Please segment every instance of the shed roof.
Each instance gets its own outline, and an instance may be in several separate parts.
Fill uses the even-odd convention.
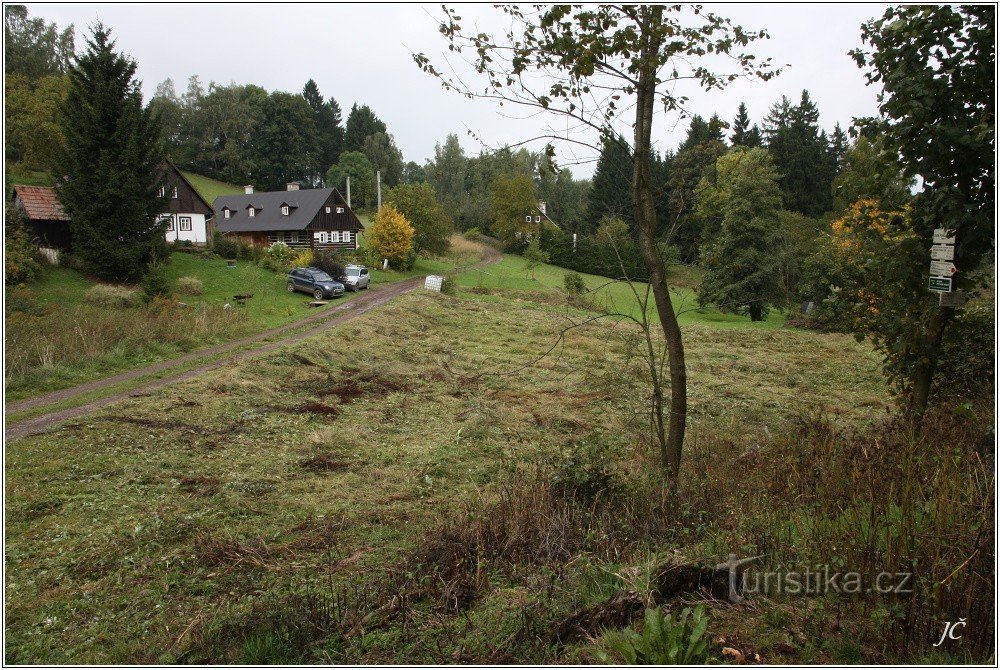
[[[69,221],[70,217],[65,212],[53,187],[20,185],[14,185],[15,192],[20,201],[26,216],[29,220],[64,221]]]

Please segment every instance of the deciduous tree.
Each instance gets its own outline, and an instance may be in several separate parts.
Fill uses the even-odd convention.
[[[415,231],[414,248],[417,252],[427,252],[435,254],[442,254],[448,250],[453,229],[453,223],[450,216],[437,200],[433,187],[425,182],[417,184],[402,184],[392,189],[387,193],[386,202],[394,206],[412,225]]]
[[[414,228],[404,215],[391,205],[384,205],[375,216],[373,223],[366,231],[370,246],[378,253],[380,258],[387,259],[392,267],[399,269],[406,269],[411,265],[415,232]]]
[[[664,475],[673,479],[678,474],[686,422],[686,373],[682,338],[666,282],[665,264],[661,254],[652,166],[653,158],[651,143],[655,108],[679,113],[685,99],[672,87],[674,82],[688,80],[708,89],[722,88],[743,74],[772,75],[766,61],[761,64],[737,50],[766,33],[749,33],[714,14],[703,12],[700,7],[620,6],[573,7],[564,5],[536,8],[530,14],[515,6],[500,7],[513,22],[505,40],[492,35],[464,33],[458,13],[447,9],[441,29],[453,49],[468,49],[475,54],[474,66],[487,80],[485,91],[471,89],[456,78],[445,76],[422,53],[414,56],[418,65],[439,77],[445,86],[465,94],[543,110],[594,131],[602,138],[615,137],[614,122],[622,109],[633,113],[632,163],[632,213],[666,345],[670,380],[669,411],[660,384],[654,383],[653,432],[660,447]],[[732,68],[720,73],[702,63],[698,57],[709,52],[726,57]],[[563,136],[553,133],[548,139],[561,140]]]
[[[923,280],[928,276],[926,252],[936,228],[948,229],[956,236],[955,263],[959,270],[955,287],[973,291],[984,279],[976,270],[995,248],[995,136],[996,8],[985,5],[954,6],[892,6],[881,17],[862,25],[862,39],[872,50],[858,49],[851,53],[871,84],[883,86],[879,99],[880,118],[863,121],[864,130],[881,134],[886,157],[899,160],[905,179],[920,177],[924,188],[915,197],[908,230],[915,236],[921,254],[910,257]],[[882,347],[891,376],[902,384],[908,408],[919,418],[926,408],[941,345],[955,310],[937,305],[935,297],[915,282],[901,283],[890,278],[906,293],[905,311],[876,336],[887,345]],[[900,259],[898,254],[886,262]]]
[[[779,269],[775,251],[777,244],[782,198],[778,180],[779,176],[767,151],[760,148],[746,149],[738,148],[718,159],[715,190],[719,193],[711,199],[723,211],[718,236],[709,246],[702,262],[708,272],[699,289],[698,300],[701,305],[712,304],[724,310],[750,315],[752,321],[763,321],[771,307],[782,303]]]

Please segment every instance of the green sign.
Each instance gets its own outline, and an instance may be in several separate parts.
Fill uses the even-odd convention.
[[[940,292],[944,293],[951,292],[952,288],[952,279],[949,277],[943,277],[931,276],[929,279],[929,290],[935,292]]]

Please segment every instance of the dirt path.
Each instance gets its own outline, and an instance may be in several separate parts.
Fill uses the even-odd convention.
[[[87,414],[130,397],[140,396],[162,387],[189,379],[231,363],[262,354],[318,334],[330,328],[348,321],[384,304],[393,298],[423,286],[423,277],[377,286],[351,301],[284,326],[271,329],[243,339],[214,346],[159,363],[37,397],[5,405],[5,415],[47,405],[117,384],[175,367],[192,361],[230,351],[314,323],[319,324],[302,332],[267,343],[255,348],[219,358],[181,373],[171,375],[77,406],[44,414],[14,423],[5,422],[5,438],[10,440],[41,432],[58,423]],[[503,255],[487,245],[484,254],[484,259],[472,267],[480,267],[497,262]]]

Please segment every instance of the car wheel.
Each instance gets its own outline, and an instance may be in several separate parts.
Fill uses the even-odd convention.
[[[324,296],[324,295],[322,290],[318,288],[314,290],[313,295],[316,300],[322,300]]]
[[[289,282],[287,284],[287,291],[290,292],[294,292],[295,290],[293,283]]]

